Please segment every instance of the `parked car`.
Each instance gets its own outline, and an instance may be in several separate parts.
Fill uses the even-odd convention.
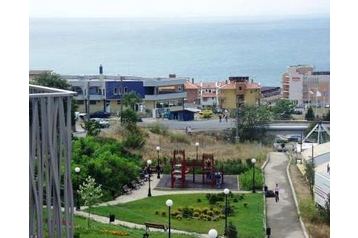
[[[110,123],[102,118],[91,118],[90,121],[93,121],[98,122],[102,129],[103,128],[108,128],[110,127]]]
[[[112,115],[110,113],[103,111],[95,111],[97,112],[90,113],[90,118],[108,118]]]

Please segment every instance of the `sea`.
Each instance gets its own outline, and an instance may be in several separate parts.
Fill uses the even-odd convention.
[[[224,81],[233,76],[249,76],[250,80],[257,82],[264,86],[281,86],[281,76],[290,65],[312,65],[315,71],[330,71],[330,17],[313,17],[280,18],[190,18],[182,19],[166,18],[29,18],[29,70],[52,70],[58,74],[88,75],[99,74],[99,66],[103,65],[103,74],[108,75],[150,77],[167,77],[173,73],[178,77],[187,77],[197,82],[205,82]]]

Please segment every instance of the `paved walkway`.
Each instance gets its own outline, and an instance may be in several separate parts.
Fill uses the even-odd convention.
[[[278,183],[280,188],[280,200],[276,203],[274,198],[266,198],[266,217],[267,227],[271,227],[271,234],[270,238],[308,238],[302,221],[299,219],[297,209],[297,202],[293,193],[292,183],[288,173],[288,168],[289,160],[286,153],[278,152],[271,152],[264,166],[265,182],[269,190],[273,190],[275,183]],[[163,187],[163,183],[167,185],[167,182],[162,182],[168,180],[168,175],[161,175],[161,179],[157,179],[156,174],[153,174],[151,182],[151,196],[158,196],[168,194],[209,193],[222,192],[222,189],[201,188],[196,189],[192,187],[188,188],[170,189]],[[140,189],[134,190],[131,194],[119,196],[116,200],[103,203],[98,206],[114,205],[120,203],[124,203],[144,198],[148,196],[149,183],[145,182]],[[138,224],[122,221],[116,219],[113,223],[114,224],[120,225],[128,227],[145,229],[144,224]],[[177,233],[190,234],[198,237],[207,238],[208,234],[201,234],[171,229],[171,233]],[[109,223],[109,217],[103,217],[91,214],[91,218],[99,222]],[[75,214],[87,217],[87,213],[83,211],[75,211]],[[237,189],[233,188],[229,189],[234,193],[240,193],[238,186]],[[152,231],[164,231],[151,228],[149,229]],[[231,180],[228,178],[227,183]],[[86,207],[80,207],[83,209]]]
[[[297,210],[297,202],[294,195],[292,183],[288,171],[289,159],[286,153],[278,152],[273,152],[269,154],[269,158],[264,168],[265,176],[265,182],[269,190],[274,190],[275,184],[278,183],[279,187],[279,200],[277,203],[274,197],[266,198],[266,225],[271,228],[271,238],[304,238],[308,237],[305,231],[303,224],[299,218]]]

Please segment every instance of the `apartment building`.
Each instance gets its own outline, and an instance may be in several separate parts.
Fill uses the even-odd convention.
[[[204,108],[208,106],[219,106],[220,102],[219,103],[220,89],[225,83],[221,82],[201,82],[196,84],[198,86],[199,90],[199,95],[198,104],[199,104]]]
[[[252,80],[250,81],[248,76],[238,76],[236,77],[229,77],[229,81],[220,88],[220,107],[226,109],[235,109],[243,105],[252,106],[260,104],[261,95],[260,88],[260,83],[254,83]]]
[[[289,66],[286,72],[282,74],[282,97],[290,100],[296,105],[300,107],[307,107],[311,106],[316,107],[329,107],[330,103],[330,71],[314,71],[314,67],[306,65],[297,65],[295,66]]]

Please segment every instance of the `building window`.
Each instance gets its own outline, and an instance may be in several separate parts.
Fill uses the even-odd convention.
[[[113,90],[113,94],[116,95],[118,94],[118,92],[117,88],[114,88]]]
[[[240,92],[242,89],[242,87],[240,85],[239,88]]]

